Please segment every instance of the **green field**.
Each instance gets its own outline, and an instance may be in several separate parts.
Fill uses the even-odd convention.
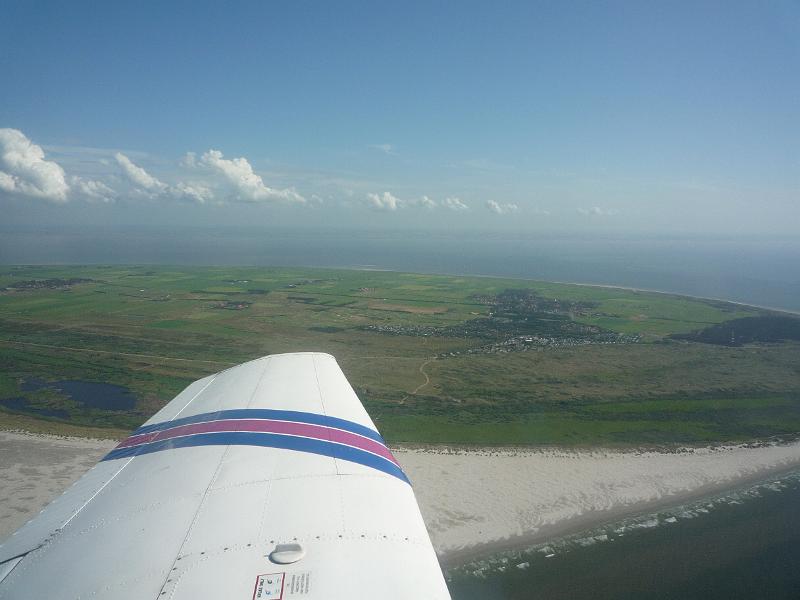
[[[266,354],[295,351],[320,351],[333,353],[384,435],[392,443],[628,445],[719,442],[796,435],[800,430],[800,343],[796,340],[740,345],[716,345],[668,337],[747,317],[770,317],[771,313],[739,305],[629,290],[493,278],[439,276],[373,271],[274,268],[112,267],[0,267],[0,427],[118,437],[141,423],[191,381],[224,368]],[[106,382],[130,388],[138,401],[132,410],[108,410],[86,407],[52,388],[28,390],[25,383],[33,380]]]

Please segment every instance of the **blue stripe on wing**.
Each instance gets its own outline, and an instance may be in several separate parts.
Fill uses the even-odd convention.
[[[160,440],[146,444],[115,449],[101,460],[105,461],[147,454],[177,448],[217,445],[236,445],[257,446],[292,450],[311,453],[349,461],[381,471],[409,483],[408,478],[398,466],[383,457],[346,445],[310,438],[267,433],[247,432],[216,432],[196,434],[182,437]]]

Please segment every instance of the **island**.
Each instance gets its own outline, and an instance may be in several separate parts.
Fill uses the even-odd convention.
[[[646,509],[686,501],[795,468],[800,462],[800,319],[794,314],[739,304],[653,291],[498,278],[316,268],[99,266],[16,266],[0,270],[0,444],[22,462],[3,471],[7,499],[0,508],[0,537],[7,535],[110,448],[194,380],[256,357],[282,352],[319,351],[333,354],[413,483],[434,542],[443,560],[456,563],[491,549],[522,546]],[[24,462],[39,475],[32,479],[18,471]]]

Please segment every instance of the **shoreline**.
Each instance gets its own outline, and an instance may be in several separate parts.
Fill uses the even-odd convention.
[[[480,273],[422,272],[408,271],[397,269],[350,265],[343,267],[333,267],[321,266],[308,268],[315,268],[333,270],[341,269],[359,271],[372,271],[419,275],[426,275],[452,277],[469,277],[495,279],[516,280],[537,283],[567,285],[623,290],[635,292],[651,293],[688,298],[694,300],[720,302],[750,308],[800,316],[800,310],[762,305],[716,297],[695,295],[687,293],[649,288],[643,288],[607,283],[593,283],[574,281],[540,279],[528,277],[497,275],[484,274]]]
[[[671,292],[667,290],[659,290],[651,288],[641,288],[611,283],[589,283],[581,281],[566,281],[555,279],[538,279],[531,277],[518,277],[507,275],[488,275],[484,273],[456,273],[405,271],[404,270],[379,267],[371,267],[367,265],[349,265],[341,267],[304,267],[314,269],[328,269],[334,271],[338,269],[353,271],[375,271],[389,273],[407,273],[411,275],[439,275],[445,277],[475,277],[489,279],[507,279],[537,283],[555,283],[561,285],[577,285],[585,287],[593,287],[614,290],[625,290],[631,292],[644,292],[650,294],[662,294],[668,296],[676,296],[693,300],[701,300],[731,304],[738,306],[788,314],[800,317],[800,310],[789,308],[781,308],[773,306],[765,306],[761,304],[752,304],[738,300],[730,300],[726,298],[717,298],[713,296],[697,296],[683,292]]]
[[[315,268],[333,270],[341,269],[359,271],[372,271],[419,275],[426,275],[452,277],[468,277],[496,279],[516,280],[537,283],[567,285],[623,290],[635,292],[652,293],[686,298],[694,300],[721,302],[749,308],[800,316],[800,310],[768,306],[716,297],[695,295],[686,293],[649,288],[643,288],[607,283],[592,283],[576,281],[552,280],[515,276],[495,275],[476,273],[424,272],[407,271],[398,269],[351,265],[343,267],[330,267],[326,266],[308,267]]]
[[[620,449],[547,447],[471,448],[449,446],[399,447],[391,448],[412,483],[422,515],[441,565],[448,570],[499,553],[521,550],[607,525],[731,493],[800,471],[800,441],[780,442],[763,441],[725,446]],[[0,431],[0,451],[5,459],[0,468],[4,495],[0,507],[0,541],[13,532],[94,465],[117,442],[87,438],[17,431]]]
[[[800,441],[790,442],[674,449],[668,452],[649,449],[513,449],[501,448],[477,450],[434,449],[396,450],[395,455],[414,485],[415,493],[439,559],[444,566],[451,567],[499,552],[517,550],[639,515],[643,515],[730,492],[800,470]]]
[[[726,303],[747,308],[753,308],[800,316],[800,310],[767,306],[721,298],[705,296],[700,296],[677,292],[647,288],[640,288],[627,286],[608,284],[598,284],[570,281],[555,281],[549,282],[541,281],[544,283],[551,283],[610,289],[617,289],[635,292],[653,293],[658,294],[688,298],[694,300],[709,301]]]
[[[599,528],[609,526],[627,519],[641,517],[676,508],[689,504],[730,494],[778,479],[800,471],[800,458],[794,464],[778,466],[745,476],[729,483],[711,484],[686,493],[680,493],[630,506],[620,506],[600,511],[593,511],[552,524],[543,526],[539,531],[510,537],[505,539],[476,544],[467,548],[444,552],[437,555],[441,565],[445,570],[461,567],[471,562],[507,552],[522,551],[529,548]]]

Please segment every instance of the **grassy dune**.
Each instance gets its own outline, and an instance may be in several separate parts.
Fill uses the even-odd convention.
[[[27,409],[0,407],[0,426],[67,432],[106,433],[113,436],[135,427],[193,380],[234,364],[270,353],[311,350],[333,353],[389,442],[548,444],[656,444],[743,440],[800,432],[800,343],[786,342],[728,347],[668,338],[732,320],[768,314],[759,310],[726,303],[618,289],[502,279],[320,269],[120,267],[7,267],[0,269],[0,399],[23,398]],[[134,410],[92,410],[51,389],[27,391],[22,386],[31,378],[115,383],[133,390],[138,400]],[[539,326],[591,332],[584,345],[519,346],[510,352],[491,346],[518,329],[527,336]],[[492,299],[505,290],[535,291],[537,301],[562,303],[558,313],[524,313],[499,327]],[[636,343],[595,343],[594,334],[635,336]],[[67,410],[69,418],[41,416],[48,409]],[[71,277],[90,280],[65,285]]]

